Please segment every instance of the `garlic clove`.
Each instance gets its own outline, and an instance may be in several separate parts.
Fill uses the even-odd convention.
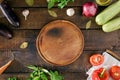
[[[28,12],[30,11],[26,9],[22,11],[22,13],[25,18],[26,21],[27,19],[27,18],[30,12]]]
[[[73,8],[69,8],[66,10],[66,14],[69,16],[73,16],[75,14],[75,10]]]

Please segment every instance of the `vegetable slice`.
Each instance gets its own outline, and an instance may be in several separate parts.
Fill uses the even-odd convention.
[[[96,3],[102,6],[104,6],[108,5],[113,1],[111,0],[96,0]]]
[[[109,73],[110,71],[110,76],[115,80],[120,80],[120,66],[113,66],[111,67]]]
[[[93,66],[97,66],[103,63],[104,59],[105,58],[101,55],[99,54],[95,54],[90,57],[90,62]]]
[[[11,60],[4,65],[5,66],[0,67],[0,75],[3,73],[12,62],[14,60]]]

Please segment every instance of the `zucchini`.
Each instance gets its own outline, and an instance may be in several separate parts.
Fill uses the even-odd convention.
[[[102,25],[109,21],[110,20],[114,17],[119,13],[120,13],[120,0],[118,0],[118,1],[112,4],[105,9],[99,14],[97,15],[95,20],[98,25]]]
[[[102,28],[104,32],[110,32],[120,29],[120,17],[115,19],[114,19],[103,25]]]

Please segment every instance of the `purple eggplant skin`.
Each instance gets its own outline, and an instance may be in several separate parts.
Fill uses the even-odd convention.
[[[20,22],[17,16],[12,9],[8,4],[7,1],[3,0],[0,4],[0,8],[2,11],[4,15],[7,19],[9,22],[10,23],[14,26],[12,27],[19,28],[20,24]]]
[[[11,30],[5,25],[1,23],[0,24],[0,36],[2,36],[8,39],[12,39],[13,38],[13,34]]]

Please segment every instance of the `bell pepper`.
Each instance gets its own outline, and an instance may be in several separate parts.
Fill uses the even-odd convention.
[[[106,70],[107,69],[101,68],[100,69],[93,71],[92,76],[92,80],[108,80],[109,76]]]

